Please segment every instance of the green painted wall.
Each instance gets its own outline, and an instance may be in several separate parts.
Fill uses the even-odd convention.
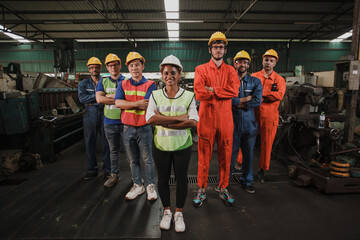
[[[144,56],[146,60],[145,67],[145,72],[155,72],[159,71],[159,65],[164,57],[171,54],[175,55],[181,60],[185,71],[191,72],[198,65],[209,61],[210,57],[208,51],[206,42],[137,42],[137,51]],[[288,70],[293,72],[295,65],[303,65],[306,72],[315,71],[323,71],[334,70],[334,63],[339,60],[341,56],[350,54],[351,43],[290,43],[289,50],[290,61]],[[22,71],[41,72],[54,72],[53,65],[53,49],[47,46],[43,46],[38,44],[26,44],[0,43],[0,64],[7,66],[9,62],[20,62]],[[95,43],[78,43],[75,55],[77,72],[87,72],[86,63],[89,58],[93,56],[97,57],[103,62],[107,54],[111,52],[116,54],[123,60],[122,72],[128,72],[124,62],[129,51],[132,51],[130,44],[126,42],[97,42]],[[244,49],[250,53],[255,52],[253,62],[256,71],[261,69],[261,55],[268,49],[272,48],[278,51],[280,59],[276,67],[276,72],[287,72],[287,67],[286,58],[287,46],[287,42],[261,42],[254,41],[250,42],[229,42],[228,51],[225,58],[231,60],[237,52]],[[102,72],[107,70],[103,67]]]

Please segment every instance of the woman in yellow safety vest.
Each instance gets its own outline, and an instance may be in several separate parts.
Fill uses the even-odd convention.
[[[192,138],[190,128],[196,126],[199,119],[195,103],[194,93],[183,89],[179,85],[180,78],[183,68],[178,58],[172,55],[164,58],[160,65],[160,69],[165,86],[164,88],[152,92],[150,97],[146,115],[146,119],[149,124],[155,125],[153,154],[158,174],[158,190],[164,209],[164,213],[159,228],[168,230],[170,227],[172,216],[170,208],[170,197],[169,180],[171,172],[171,165],[174,165],[174,171],[177,184],[176,189],[176,208],[174,216],[175,228],[176,233],[185,231],[185,226],[182,211],[187,195],[187,173],[191,155]]]

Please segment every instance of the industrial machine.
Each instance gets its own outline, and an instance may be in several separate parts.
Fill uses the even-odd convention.
[[[83,113],[78,106],[80,106],[77,95],[77,88],[72,88],[65,82],[55,78],[50,77],[40,73],[36,78],[30,78],[31,84],[23,84],[28,78],[22,75],[19,64],[14,63],[10,63],[8,67],[0,68],[0,151],[6,149],[16,149],[22,153],[23,157],[20,166],[26,168],[38,162],[37,156],[39,156],[43,162],[52,162],[56,160],[56,153],[71,145],[82,138],[82,117]]]
[[[335,81],[333,87],[322,87],[316,86],[316,82],[306,81],[302,84],[287,86],[286,95],[283,100],[280,109],[280,123],[276,139],[273,147],[275,156],[280,159],[284,160],[289,167],[289,176],[294,178],[297,185],[302,186],[308,186],[312,185],[327,193],[354,192],[360,192],[360,180],[359,176],[360,158],[360,143],[359,139],[355,139],[355,144],[345,143],[343,139],[344,132],[345,110],[345,100],[348,89],[353,89],[356,84],[358,90],[359,82],[359,72],[355,70],[359,66],[359,61],[345,61],[336,64],[335,73],[334,77]]]

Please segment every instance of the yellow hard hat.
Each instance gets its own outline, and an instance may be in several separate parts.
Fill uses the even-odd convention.
[[[129,54],[127,56],[125,65],[128,65],[128,63],[136,59],[138,59],[142,61],[144,64],[145,62],[145,58],[141,56],[138,52],[129,52]]]
[[[92,57],[88,60],[87,65],[87,66],[92,65],[98,65],[102,66],[102,64],[99,59],[95,57]]]
[[[111,53],[107,55],[105,59],[105,64],[109,64],[107,63],[114,61],[119,61],[121,65],[121,59],[115,54]]]
[[[236,55],[233,60],[235,62],[236,59],[245,59],[249,60],[250,63],[251,61],[250,55],[245,51],[243,50],[241,51],[239,51]]]
[[[267,50],[263,55],[263,59],[265,56],[272,56],[276,58],[277,60],[276,61],[280,60],[279,59],[277,52],[273,49],[271,49]]]
[[[225,35],[221,32],[216,32],[212,34],[209,40],[208,45],[209,46],[212,44],[210,43],[217,40],[221,40],[225,42],[226,44],[224,45],[228,45],[228,43]]]

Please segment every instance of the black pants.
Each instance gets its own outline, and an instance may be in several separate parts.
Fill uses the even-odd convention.
[[[173,163],[174,168],[174,172],[176,180],[176,208],[183,208],[186,200],[188,190],[187,175],[191,154],[191,146],[185,149],[177,151],[162,151],[154,146],[153,149],[153,155],[155,162],[158,174],[158,189],[161,200],[164,207],[170,207],[170,195],[169,180],[171,172],[171,167]]]

